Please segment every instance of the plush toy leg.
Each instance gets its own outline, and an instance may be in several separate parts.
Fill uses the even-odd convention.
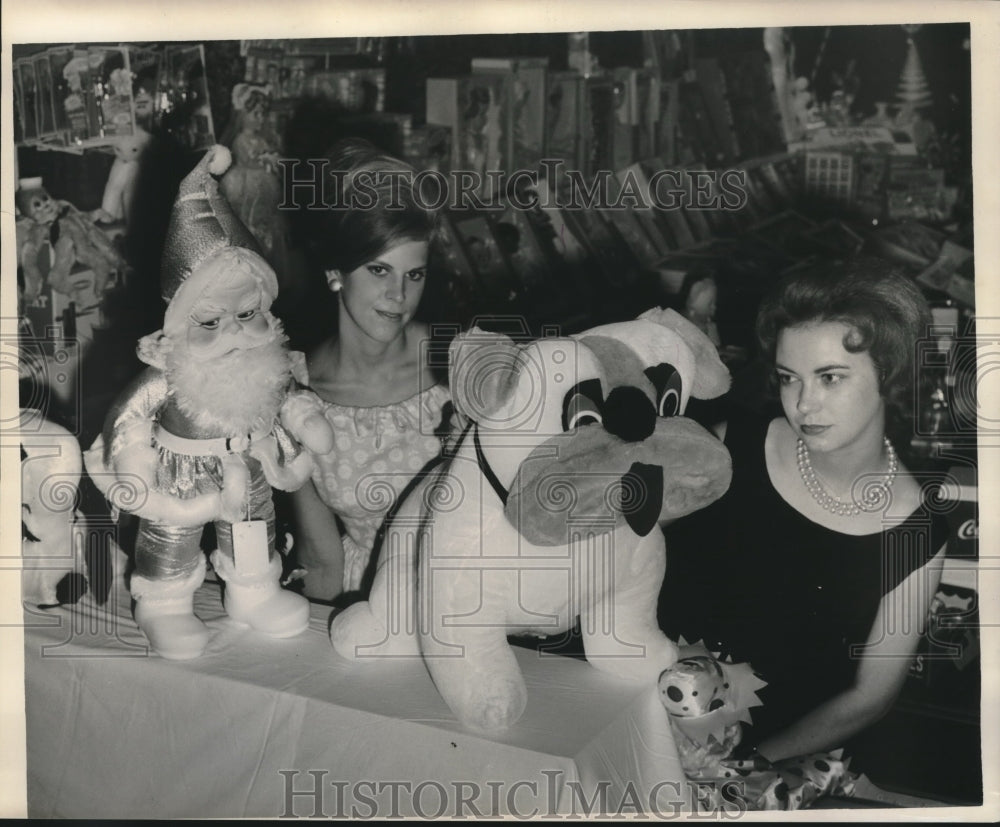
[[[662,671],[675,663],[678,658],[678,647],[657,628],[655,623],[644,622],[625,613],[615,612],[613,604],[623,599],[623,595],[619,594],[595,606],[592,610],[594,618],[581,614],[580,621],[585,652],[588,662],[597,669],[624,679],[655,683]],[[613,637],[606,632],[603,618],[613,616]]]
[[[441,695],[459,720],[470,729],[487,733],[501,731],[513,725],[522,715],[527,702],[527,689],[516,659],[507,641],[505,628],[471,628],[449,629],[446,636],[437,634],[434,642],[422,635],[421,642],[427,667]]]
[[[335,616],[330,627],[330,640],[336,652],[342,657],[349,660],[363,660],[369,656],[374,657],[383,652],[391,656],[391,651],[385,652],[385,647],[392,643],[385,625],[373,612],[369,601],[362,601],[351,605]]]
[[[130,589],[136,604],[134,616],[141,631],[145,634],[153,650],[163,658],[180,660],[196,658],[202,654],[210,637],[209,629],[195,616],[193,609],[193,595],[204,580],[206,567],[203,555],[194,571],[179,578],[163,579],[153,579],[134,574],[131,579]]]
[[[293,592],[282,589],[280,583],[282,568],[279,556],[273,555],[266,569],[260,572],[239,572],[230,556],[216,550],[210,557],[216,571],[225,582],[224,606],[230,617],[270,636],[281,638],[294,636],[302,632],[309,626],[309,604],[306,598]]]
[[[508,728],[520,718],[527,703],[527,690],[517,661],[507,641],[506,615],[507,595],[514,593],[511,573],[476,569],[474,560],[466,570],[438,569],[429,554],[420,559],[421,590],[419,640],[427,667],[440,693],[457,718],[470,729],[485,732],[495,732]]]
[[[369,601],[353,604],[335,617],[330,628],[330,639],[338,654],[347,659],[363,661],[389,657],[419,657],[420,649],[417,635],[416,588],[416,550],[426,538],[422,533],[421,505],[425,500],[426,479],[412,491],[394,515],[380,546],[373,553],[379,554],[378,568],[369,593]]]
[[[420,657],[420,651],[416,630],[416,615],[412,605],[416,595],[412,588],[397,588],[398,582],[386,573],[388,568],[384,566],[379,569],[372,587],[369,601],[352,604],[334,618],[330,628],[331,643],[339,655],[350,660],[370,660],[389,657]]]
[[[335,649],[342,657],[352,660],[374,659],[388,657],[419,657],[420,653],[416,624],[414,562],[410,554],[390,553],[387,559],[381,559],[369,595],[369,600],[353,604],[335,617],[330,628],[330,638]],[[386,544],[390,551],[411,547],[411,544],[401,543],[390,533]]]
[[[40,506],[36,504],[35,512],[22,518],[22,531],[26,529],[31,536],[22,539],[22,597],[26,602],[44,607],[76,602],[86,590],[86,566],[81,545],[74,538],[74,513],[44,514]]]
[[[655,684],[662,670],[672,666],[678,658],[678,647],[661,632],[656,619],[656,607],[665,559],[662,536],[658,529],[654,529],[653,537],[633,553],[643,570],[629,572],[628,577],[621,571],[616,579],[617,588],[601,589],[603,593],[584,600],[584,608],[580,614],[581,633],[588,662],[598,669],[622,678]],[[615,559],[617,565],[627,565],[629,561]],[[584,582],[598,582],[595,575]],[[625,582],[631,583],[626,587],[621,586]]]

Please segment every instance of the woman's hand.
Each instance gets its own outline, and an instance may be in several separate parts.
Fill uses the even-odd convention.
[[[311,600],[327,603],[343,592],[343,568],[332,565],[318,565],[310,564],[302,578],[304,595]]]

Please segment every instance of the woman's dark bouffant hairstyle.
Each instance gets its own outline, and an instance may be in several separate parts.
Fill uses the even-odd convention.
[[[325,269],[336,269],[346,273],[374,259],[400,242],[411,240],[432,240],[437,228],[436,215],[422,205],[412,186],[415,170],[404,162],[381,151],[367,141],[360,139],[349,139],[338,142],[327,154],[328,164],[325,172],[339,181],[340,202],[348,206],[336,206],[326,210],[322,220],[319,244],[320,259]],[[350,199],[353,192],[373,203],[371,208],[350,207]],[[389,177],[379,180],[379,172],[404,172],[395,178],[395,185]],[[355,184],[360,174],[365,174],[363,190],[356,190]],[[397,203],[390,208],[394,197]]]
[[[887,428],[908,440],[911,434],[900,431],[912,421],[915,357],[918,341],[927,336],[931,318],[929,307],[917,285],[890,263],[874,257],[860,256],[849,260],[824,261],[791,274],[763,302],[757,317],[756,332],[763,354],[773,365],[779,335],[786,328],[815,322],[840,322],[852,327],[843,342],[844,348],[851,353],[867,352],[875,365],[881,394],[886,404]]]

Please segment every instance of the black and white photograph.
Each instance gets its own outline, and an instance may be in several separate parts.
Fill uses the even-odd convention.
[[[683,2],[380,0],[132,4],[18,0],[4,4],[0,112],[3,241],[0,286],[0,656],[3,660],[0,817],[38,819],[758,820],[993,821],[1000,817],[997,525],[998,452],[1000,144],[1000,6],[984,0],[897,3]]]

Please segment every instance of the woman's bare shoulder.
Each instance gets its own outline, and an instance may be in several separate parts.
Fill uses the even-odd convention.
[[[305,353],[304,362],[309,381],[311,387],[331,385],[336,382],[337,376],[336,342],[329,340],[325,340]]]

